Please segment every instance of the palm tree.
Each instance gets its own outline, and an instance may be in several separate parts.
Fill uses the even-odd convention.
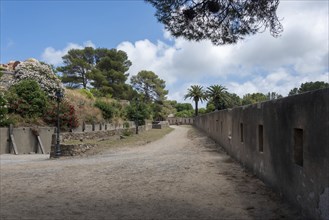
[[[193,99],[193,100],[195,103],[195,116],[199,115],[198,114],[198,102],[201,101],[201,102],[205,100],[206,100],[207,96],[206,98],[205,92],[202,86],[196,85],[192,85],[189,89],[188,87],[188,92],[184,97],[185,101],[188,98]]]
[[[208,86],[206,93],[207,97],[210,101],[214,102],[215,106],[215,110],[220,110],[220,108],[219,103],[221,102],[223,104],[228,103],[229,99],[228,92],[227,94],[227,90],[224,86],[218,85],[213,85],[209,87]]]

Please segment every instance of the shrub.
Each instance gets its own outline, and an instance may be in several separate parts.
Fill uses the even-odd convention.
[[[98,100],[95,102],[95,106],[101,110],[103,114],[104,119],[111,120],[115,113],[115,109],[114,106],[110,103],[104,101]]]
[[[8,126],[8,115],[7,117],[8,111],[7,101],[4,94],[4,93],[0,93],[0,126]]]
[[[94,96],[89,90],[85,89],[79,89],[79,92],[83,95],[89,99],[92,99],[93,101],[94,97]]]
[[[11,87],[7,95],[9,106],[9,112],[18,114],[24,117],[31,117],[29,118],[39,117],[43,115],[46,109],[48,104],[48,100],[46,95],[44,91],[42,91],[38,83],[33,80],[24,80]]]
[[[123,124],[123,128],[124,128],[122,132],[122,135],[125,136],[129,136],[133,134],[134,133],[130,130],[130,126],[129,122],[124,122]]]
[[[71,129],[75,128],[79,126],[79,122],[74,106],[70,104],[67,100],[64,100],[60,102],[60,112],[59,110],[60,126],[61,130],[63,130],[67,131]],[[44,121],[52,125],[57,126],[57,112],[58,104],[54,101],[52,101],[49,106],[44,117]]]

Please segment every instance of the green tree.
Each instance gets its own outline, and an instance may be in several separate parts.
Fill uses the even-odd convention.
[[[127,72],[131,64],[126,53],[122,51],[114,49],[100,48],[95,49],[90,47],[87,47],[83,49],[73,49],[68,52],[68,54],[63,57],[64,66],[58,68],[58,71],[63,72],[62,80],[68,87],[75,88],[92,86],[96,96],[106,96],[110,93],[113,98],[124,99],[129,99],[133,93],[131,86],[125,83],[129,75]]]
[[[134,88],[142,95],[145,102],[149,103],[156,100],[159,101],[163,101],[167,98],[165,97],[168,93],[168,90],[165,90],[166,84],[165,86],[165,81],[159,78],[154,72],[150,71],[142,70],[144,71],[140,71],[137,75],[131,77],[131,83],[133,87]]]
[[[207,99],[211,102],[213,102],[215,106],[215,110],[219,110],[224,108],[227,104],[229,101],[229,97],[227,91],[227,90],[224,86],[218,85],[213,85],[208,87],[206,93]],[[222,106],[220,106],[220,101],[222,104]]]
[[[90,77],[92,80],[91,85],[96,89],[100,90],[103,95],[111,94],[113,98],[124,99],[129,99],[131,96],[132,90],[131,86],[125,83],[129,75],[127,72],[131,64],[126,53],[123,51],[112,49],[110,50],[102,48],[95,50],[95,56],[96,66],[94,70],[90,72]]]
[[[249,94],[244,95],[242,99],[242,105],[246,105],[253,104],[260,102],[267,101],[267,96],[265,94],[261,93],[251,93],[253,94],[247,93]]]
[[[193,110],[193,106],[189,103],[177,103],[174,107],[176,108],[177,112],[180,112],[185,110],[190,111],[188,110]]]
[[[195,0],[173,1],[145,0],[154,6],[157,10],[155,15],[160,22],[164,24],[165,28],[175,37],[183,37],[189,40],[194,40],[199,41],[205,39],[210,39],[216,45],[236,43],[239,40],[249,35],[264,31],[268,27],[272,36],[277,37],[284,30],[276,14],[276,11],[279,4],[279,0],[247,0],[233,1],[205,0],[193,1]]]
[[[86,47],[83,49],[73,49],[69,50],[67,54],[62,57],[64,65],[63,67],[58,67],[57,70],[63,73],[62,78],[62,82],[67,84],[70,88],[77,88],[81,86],[86,89],[89,82],[90,82],[90,78],[89,74],[93,69],[95,65],[95,61],[94,57],[95,51],[92,47]]]
[[[194,111],[192,110],[182,110],[184,111],[177,112],[175,115],[175,117],[181,117],[185,118],[189,117],[193,117],[194,113]]]
[[[150,119],[151,115],[151,112],[150,105],[146,104],[146,103],[141,101],[141,99],[136,97],[131,102],[129,106],[127,106],[126,111],[127,118],[132,121],[138,121],[138,125],[143,125],[145,121],[145,119]]]
[[[310,82],[302,83],[300,87],[299,88],[295,88],[290,91],[288,95],[290,96],[293,95],[300,94],[306,92],[315,90],[320,89],[328,88],[329,87],[329,83],[328,83],[321,81],[317,81],[315,82]]]
[[[201,101],[201,102],[206,100],[207,98],[204,90],[202,86],[196,85],[192,85],[188,90],[186,95],[184,97],[185,101],[188,98],[193,100],[195,103],[195,116],[198,116],[198,102]]]
[[[241,98],[236,94],[234,93],[227,93],[229,97],[229,103],[226,103],[228,104],[224,107],[227,108],[231,108],[239,106],[241,106],[242,102]]]
[[[166,120],[166,119],[168,116],[169,115],[176,112],[176,110],[171,104],[169,101],[165,100],[166,101],[156,101],[151,105],[153,114],[153,119],[158,120],[156,121],[161,121]]]
[[[268,92],[267,96],[266,94],[268,100],[272,100],[276,99],[283,98],[283,96],[275,92]]]

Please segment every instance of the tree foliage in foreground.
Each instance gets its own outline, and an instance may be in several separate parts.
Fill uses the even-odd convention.
[[[197,40],[210,39],[216,45],[230,44],[235,43],[247,36],[263,31],[268,28],[273,37],[277,37],[284,30],[276,14],[277,9],[279,4],[279,0],[240,0],[236,1],[228,0],[199,0],[201,1],[187,0],[183,1],[179,0],[164,1],[152,0],[144,0],[154,6],[157,10],[155,15],[160,22],[164,24],[166,29],[175,37],[183,37],[189,40]]]

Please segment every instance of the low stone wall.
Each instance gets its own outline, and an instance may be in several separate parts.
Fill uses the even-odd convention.
[[[95,140],[116,135],[120,135],[121,134],[121,130],[109,130],[105,131],[99,131],[81,132],[70,132],[62,133],[60,134],[61,140],[61,142],[67,142],[71,140],[78,140],[82,141],[85,140],[89,140],[93,139]]]
[[[97,146],[96,144],[92,144],[88,143],[87,144],[83,143],[79,144],[62,144],[60,145],[61,151],[61,156],[77,156],[82,155],[87,151]],[[52,158],[54,157],[54,153],[53,148],[50,155],[51,159]]]
[[[37,138],[34,134],[33,130],[37,129],[40,138],[45,151],[44,153],[49,154],[51,150],[52,136],[56,129],[53,127],[19,127],[17,128],[13,128],[13,132],[14,140],[16,144],[18,154],[41,153],[40,148],[38,144]],[[98,139],[104,136],[111,136],[120,135],[123,128],[123,124],[84,124],[69,132],[61,133],[60,137],[63,142],[70,140]],[[9,128],[5,127],[0,127],[0,154],[4,154],[13,153],[12,146],[9,135]],[[133,131],[135,130],[135,126],[133,122],[129,122],[130,129]],[[142,126],[138,130],[143,131],[148,127]]]
[[[152,125],[152,129],[161,129],[169,126],[169,125],[168,121],[161,121],[157,122],[154,122]]]
[[[192,125],[194,122],[194,118],[188,118],[172,117],[168,117],[167,120],[169,123],[169,125]]]
[[[136,128],[130,128],[126,129],[122,128],[120,129],[103,131],[81,132],[75,132],[77,133],[69,132],[61,133],[60,138],[61,156],[74,156],[83,155],[87,151],[98,146],[97,144],[83,143],[84,140],[94,140],[99,141],[106,140],[112,138],[117,138],[119,139],[122,134],[128,130],[129,130],[131,134],[135,134]],[[51,151],[50,156],[52,158],[55,156],[54,151],[55,153],[56,139],[56,134],[53,134],[52,139]],[[139,132],[147,131],[147,126],[138,126]],[[66,143],[73,140],[78,140],[82,142],[77,144],[72,144]]]

